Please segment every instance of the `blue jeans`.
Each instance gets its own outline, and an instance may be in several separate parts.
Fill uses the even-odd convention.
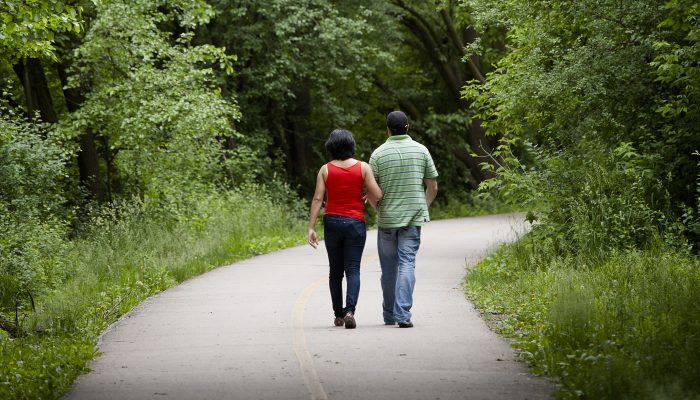
[[[382,271],[381,280],[383,295],[383,319],[387,323],[410,321],[415,281],[415,260],[420,244],[421,226],[409,226],[400,228],[378,228],[378,253]]]
[[[326,214],[324,218],[324,240],[328,255],[330,268],[329,279],[329,285],[334,313],[336,317],[343,317],[347,311],[354,313],[360,291],[360,264],[366,240],[366,228],[365,223],[358,219],[349,217]],[[343,274],[347,280],[345,307],[343,307],[342,288]]]

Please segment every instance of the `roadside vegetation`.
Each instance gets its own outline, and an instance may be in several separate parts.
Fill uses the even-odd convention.
[[[531,365],[533,372],[553,377],[560,388],[557,398],[618,399],[696,399],[700,390],[696,372],[700,367],[700,338],[695,334],[700,327],[700,307],[697,300],[700,295],[700,263],[695,255],[664,246],[654,249],[621,251],[610,254],[604,261],[594,262],[586,258],[562,257],[555,248],[532,233],[513,244],[505,246],[475,267],[466,278],[467,295],[500,333],[512,339],[522,359]]]
[[[48,268],[30,270],[33,287],[23,293],[33,298],[20,298],[17,309],[3,312],[0,317],[7,331],[0,330],[1,349],[0,398],[42,399],[55,398],[67,391],[76,376],[86,371],[86,363],[96,355],[95,344],[101,332],[122,315],[150,296],[187,279],[212,269],[244,258],[303,243],[304,209],[302,202],[291,204],[279,201],[277,195],[290,196],[289,192],[278,192],[262,186],[249,186],[241,189],[202,197],[193,203],[197,208],[179,220],[153,216],[154,211],[140,201],[135,201],[94,210],[86,220],[91,225],[80,230],[80,234],[53,246],[50,254],[42,254],[34,261]],[[35,238],[39,248],[48,237],[44,236]],[[8,281],[6,276],[2,283],[6,286],[23,284]],[[39,276],[45,277],[42,287],[37,283]]]
[[[465,279],[465,291],[497,331],[509,337],[534,372],[550,376],[561,386],[557,398],[610,399],[700,399],[700,338],[697,333],[700,326],[700,259],[698,255],[700,188],[700,107],[699,26],[700,6],[692,1],[575,2],[527,2],[514,0],[494,4],[478,1],[470,1],[481,23],[496,24],[508,29],[510,50],[499,62],[497,71],[487,76],[487,84],[469,84],[464,94],[477,103],[488,128],[505,133],[499,152],[505,160],[497,169],[498,178],[481,185],[488,188],[498,187],[505,198],[525,210],[533,228],[515,243],[504,246],[472,269]]]
[[[346,2],[273,0],[264,2],[204,0],[113,0],[103,1],[7,0],[0,6],[0,399],[47,399],[61,397],[95,354],[96,339],[107,326],[148,297],[193,276],[233,261],[304,242],[306,206],[318,167],[326,160],[322,144],[332,128],[349,128],[358,140],[357,158],[367,160],[372,150],[385,140],[384,117],[392,109],[403,108],[411,115],[413,136],[433,149],[441,174],[443,194],[435,211],[435,218],[482,213],[500,206],[469,193],[489,174],[484,174],[467,148],[468,130],[485,139],[484,129],[471,129],[459,92],[466,78],[482,74],[461,63],[461,38],[455,37],[436,48],[416,22],[446,34],[451,29],[466,30],[465,10],[453,4],[443,10],[421,1]]]
[[[440,192],[431,213],[434,219],[525,209],[534,225],[530,234],[493,254],[467,277],[467,292],[485,313],[493,314],[501,331],[515,338],[535,370],[560,379],[562,397],[599,398],[697,398],[698,385],[691,374],[698,369],[698,255],[700,232],[700,116],[699,5],[690,0],[577,1],[393,0],[274,0],[259,2],[243,0],[4,0],[0,9],[0,399],[60,398],[94,354],[97,337],[107,326],[147,297],[219,265],[303,242],[306,210],[319,166],[326,161],[323,144],[330,130],[341,126],[355,133],[358,158],[364,160],[386,139],[385,115],[398,108],[410,115],[410,135],[430,149],[440,174]]]

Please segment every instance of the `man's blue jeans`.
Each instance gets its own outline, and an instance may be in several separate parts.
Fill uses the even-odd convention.
[[[415,283],[415,260],[420,244],[421,226],[409,226],[400,228],[378,228],[378,253],[382,271],[381,282],[383,293],[383,316],[385,323],[402,322],[411,321],[411,309],[413,301],[413,291]]]
[[[324,240],[328,255],[330,268],[329,279],[329,285],[334,313],[336,317],[342,317],[347,312],[355,313],[360,287],[360,264],[366,240],[366,224],[357,218],[326,214],[324,218]],[[347,285],[345,307],[343,307],[342,285],[343,275],[346,275]]]

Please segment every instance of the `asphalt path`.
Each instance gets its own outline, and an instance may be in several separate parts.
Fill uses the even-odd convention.
[[[413,313],[414,328],[403,329],[382,324],[380,269],[376,248],[376,231],[369,231],[361,268],[361,289],[356,314],[357,328],[353,330],[334,326],[329,292],[327,257],[323,244],[315,250],[308,246],[291,248],[222,267],[192,279],[152,297],[117,321],[100,339],[100,355],[90,365],[92,371],[78,379],[65,399],[301,399],[545,399],[553,394],[553,386],[543,379],[529,375],[524,364],[515,361],[514,349],[488,327],[465,298],[461,284],[467,268],[485,256],[496,244],[512,239],[524,229],[521,213],[429,222],[424,228],[417,261]]]

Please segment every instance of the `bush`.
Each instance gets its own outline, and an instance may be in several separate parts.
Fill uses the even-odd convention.
[[[685,241],[680,235],[685,229],[680,223],[674,222],[668,194],[649,166],[655,162],[655,158],[638,154],[630,143],[624,143],[611,151],[591,146],[583,153],[564,152],[547,156],[540,152],[536,157],[539,161],[536,167],[517,169],[501,168],[498,179],[484,186],[489,187],[496,186],[500,188],[503,196],[512,202],[531,211],[529,219],[538,221],[533,228],[533,234],[538,240],[549,241],[562,254],[581,258],[602,260],[616,250],[642,248],[650,245],[662,232],[669,243],[685,245]]]
[[[35,305],[34,299],[54,288],[64,279],[65,265],[62,258],[66,248],[65,238],[67,229],[64,220],[66,212],[63,204],[62,181],[65,175],[65,156],[59,147],[46,138],[46,131],[23,122],[10,113],[0,115],[0,320],[4,320],[2,327],[16,335],[22,334],[19,324],[25,311]],[[9,324],[3,313],[13,313],[14,323]]]

